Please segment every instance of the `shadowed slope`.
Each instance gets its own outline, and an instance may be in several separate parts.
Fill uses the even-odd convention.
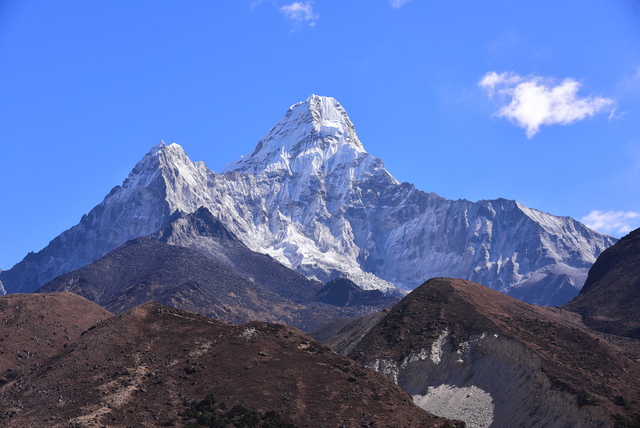
[[[281,296],[299,303],[307,303],[313,300],[315,293],[322,288],[324,284],[318,281],[313,281],[281,264],[268,255],[252,251],[222,224],[207,208],[202,207],[190,214],[177,214],[165,228],[149,237],[168,244],[190,248],[231,269],[255,283]]]
[[[640,339],[640,273],[640,228],[624,237],[613,246],[602,253],[590,270],[587,280],[580,294],[573,300],[563,307],[581,314],[586,325],[596,330],[608,333]]]
[[[117,314],[140,304],[154,300],[166,305],[176,307],[231,322],[240,323],[255,320],[281,322],[305,329],[319,325],[325,321],[326,315],[289,300],[261,287],[232,270],[191,249],[166,244],[147,238],[139,238],[128,242],[101,259],[83,268],[56,278],[38,291],[43,293],[63,291],[71,291],[90,299]]]

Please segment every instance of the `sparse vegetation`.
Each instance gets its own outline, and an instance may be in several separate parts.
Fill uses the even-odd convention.
[[[186,400],[184,404],[187,408],[183,414],[186,421],[185,428],[200,428],[204,427],[217,428],[290,428],[295,428],[295,425],[285,421],[278,411],[272,410],[262,414],[256,411],[251,410],[241,404],[233,406],[229,411],[227,404],[223,401],[217,399],[213,394],[209,394],[205,399],[200,401],[192,400]]]
[[[618,414],[613,416],[614,422],[614,428],[640,428],[640,415],[636,415],[632,418],[622,415]]]
[[[581,407],[589,405],[597,405],[598,403],[595,397],[590,394],[586,391],[582,390],[577,393],[577,403],[579,407]]]
[[[630,403],[629,402],[626,398],[620,395],[615,396],[612,402],[618,406],[625,408],[629,408]]]

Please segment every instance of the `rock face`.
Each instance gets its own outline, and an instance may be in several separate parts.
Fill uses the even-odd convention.
[[[640,305],[640,228],[624,237],[613,246],[602,253],[590,270],[586,283],[578,296],[563,307],[581,314],[585,324],[594,329],[607,333],[640,339],[640,313],[638,309]]]
[[[426,193],[407,183],[400,184],[386,171],[382,162],[365,151],[345,110],[334,98],[315,96],[292,106],[279,123],[260,140],[254,151],[227,166],[224,174],[216,174],[200,162],[191,162],[180,146],[158,144],[138,163],[122,186],[118,186],[76,226],[63,233],[37,254],[31,254],[11,269],[0,274],[7,292],[33,291],[56,276],[88,264],[130,239],[151,234],[163,229],[178,215],[188,215],[204,207],[251,250],[266,254],[307,277],[325,282],[338,277],[347,277],[365,289],[392,290],[394,286],[411,290],[428,278],[439,276],[459,277],[475,281],[530,302],[548,305],[561,305],[576,295],[584,282],[588,269],[600,253],[615,242],[614,238],[594,232],[571,218],[554,216],[502,199],[475,202],[446,200],[433,193]],[[174,240],[208,254],[206,240],[188,238]]]
[[[619,418],[630,418],[640,410],[640,403],[633,402],[640,379],[640,365],[611,344],[589,332],[574,314],[563,310],[526,304],[475,283],[459,279],[437,278],[429,281],[409,294],[379,320],[369,317],[368,333],[362,335],[363,323],[354,323],[354,333],[348,341],[348,328],[344,328],[338,341],[343,351],[363,365],[378,370],[414,397],[414,402],[432,413],[465,421],[469,427],[559,427],[572,426],[591,427],[614,426],[613,414],[620,414]]]
[[[237,326],[153,303],[148,303],[104,321],[39,366],[32,366],[20,377],[0,388],[0,408],[5,427],[45,426],[52,427],[86,426],[135,427],[179,426],[188,422],[183,415],[186,399],[200,400],[211,393],[231,407],[239,404],[262,414],[270,411],[278,411],[284,420],[299,426],[443,427],[448,421],[429,414],[414,405],[409,396],[379,374],[359,367],[352,361],[337,354],[292,327],[258,322]]]

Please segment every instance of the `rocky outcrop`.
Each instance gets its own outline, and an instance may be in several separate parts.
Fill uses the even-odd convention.
[[[367,366],[381,372],[413,397],[415,403],[427,411],[441,416],[462,420],[471,428],[508,427],[524,426],[534,428],[561,428],[569,426],[592,427],[602,427],[610,425],[608,411],[593,406],[579,407],[575,395],[554,387],[542,369],[540,358],[533,352],[517,341],[503,337],[496,333],[486,333],[472,336],[454,348],[450,340],[449,333],[446,329],[434,342],[431,348],[415,351],[399,361],[382,359],[376,359]]]

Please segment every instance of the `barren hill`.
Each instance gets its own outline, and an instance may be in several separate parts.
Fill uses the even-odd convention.
[[[92,264],[58,277],[37,291],[44,293],[66,291],[74,292],[101,305],[116,314],[152,300],[160,303],[234,323],[241,323],[255,320],[284,323],[306,330],[313,329],[333,318],[358,313],[357,309],[339,309],[326,304],[319,303],[314,307],[296,302],[281,296],[222,264],[192,249],[167,244],[148,238],[139,238],[128,242]],[[311,296],[320,288],[307,279],[299,284],[312,287]],[[268,286],[277,290],[275,285]]]
[[[527,304],[475,283],[458,279],[436,278],[427,282],[399,302],[358,341],[362,334],[362,325],[354,325],[356,345],[349,355],[362,364],[382,372],[413,396],[416,403],[434,413],[467,421],[471,427],[509,426],[546,427],[580,426],[585,427],[614,426],[614,415],[631,420],[640,410],[637,398],[637,386],[640,381],[640,365],[623,354],[620,350],[588,331],[577,316],[567,311]],[[354,343],[345,343],[344,338],[347,332],[343,330],[341,336],[343,349],[351,349]]]
[[[0,334],[0,385],[20,375],[24,367],[41,362],[75,341],[83,332],[97,323],[112,316],[110,312],[90,301],[73,293],[45,294],[13,294],[0,297],[0,319],[2,323]]]
[[[62,427],[135,426],[174,426],[184,422],[185,400],[199,400],[211,393],[231,406],[242,405],[257,412],[278,411],[285,420],[300,426],[327,427],[443,427],[447,421],[433,416],[413,405],[410,397],[379,374],[359,367],[356,363],[335,353],[294,328],[258,322],[238,326],[149,302],[102,322],[82,335],[77,341],[46,361],[0,389],[0,398],[6,418],[2,424],[9,427],[42,426]]]

